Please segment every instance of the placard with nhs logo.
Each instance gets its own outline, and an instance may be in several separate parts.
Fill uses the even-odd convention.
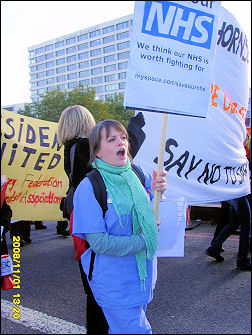
[[[217,35],[218,15],[222,1],[136,1],[135,6],[130,47],[130,53],[124,101],[124,106],[128,108],[200,117],[206,117],[208,108],[212,79],[212,71],[214,59]]]

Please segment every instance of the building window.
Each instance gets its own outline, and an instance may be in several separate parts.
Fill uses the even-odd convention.
[[[77,77],[77,72],[73,73],[71,73],[67,75],[67,79],[70,80],[78,78]]]
[[[101,35],[101,29],[99,29],[94,31],[93,31],[89,33],[89,37],[91,38]]]
[[[45,60],[45,56],[44,55],[40,55],[42,56],[36,57],[36,62],[40,62]]]
[[[60,41],[55,43],[55,48],[60,48],[58,47],[64,46],[64,40]]]
[[[43,64],[40,64],[36,66],[36,70],[40,70],[45,68],[45,63],[41,63]]]
[[[66,45],[68,45],[76,42],[76,37],[73,37],[66,40]]]
[[[81,84],[85,86],[90,84],[90,79],[87,79],[79,81],[79,84]]]
[[[55,79],[53,76],[52,78],[48,78],[46,81],[46,84],[50,84],[55,83]]]
[[[64,66],[62,67],[56,68],[56,72],[57,74],[62,73],[66,71],[66,67]]]
[[[115,71],[116,69],[116,64],[112,64],[110,65],[104,66],[104,72],[106,72]]]
[[[126,42],[118,43],[117,46],[117,50],[121,50],[127,48],[131,47],[130,46],[130,41],[124,41]]]
[[[121,82],[120,84],[119,82],[119,89],[125,89],[125,82]]]
[[[90,47],[94,47],[100,45],[101,45],[101,39],[96,39],[98,40],[94,40],[90,42]]]
[[[64,64],[65,62],[65,58],[61,58],[56,60],[56,65]]]
[[[36,74],[31,74],[30,77],[31,81],[32,80],[36,78]]]
[[[41,48],[35,49],[35,54],[38,54],[43,52],[44,51],[44,47],[39,47]]]
[[[90,72],[90,70],[83,70],[85,71],[80,71],[79,73],[79,77],[82,77],[89,76]]]
[[[128,65],[128,61],[120,63],[118,63],[118,67],[119,71],[121,69],[127,69]]]
[[[116,90],[118,89],[118,85],[116,84],[111,84],[109,85],[105,85],[105,91],[109,91]]]
[[[54,66],[54,61],[48,61],[50,62],[46,62],[46,66],[47,68],[50,67]]]
[[[92,84],[98,84],[103,82],[103,77],[94,77],[96,78],[92,78],[91,81]]]
[[[48,51],[53,49],[54,47],[54,45],[52,44],[48,44],[50,45],[45,46],[45,51]]]
[[[56,57],[60,56],[65,55],[65,49],[61,49],[61,50],[56,51]]]
[[[30,64],[34,64],[36,62],[35,59],[36,58],[32,58],[31,60],[30,58]]]
[[[95,68],[91,69],[91,74],[94,75],[102,73],[102,67],[97,67],[99,68]]]
[[[65,90],[66,88],[66,84],[61,84],[57,86],[60,90]]]
[[[102,49],[100,48],[92,50],[90,52],[91,57],[92,56],[96,56],[101,54],[102,53]]]
[[[111,62],[111,61],[115,61],[116,57],[115,58],[115,54],[111,55],[109,55],[104,57],[104,63]]]
[[[129,26],[129,21],[124,21],[126,22],[119,23],[116,25],[116,29],[118,30],[126,28],[130,27]]]
[[[64,81],[66,80],[66,75],[62,75],[60,76],[59,76],[56,78],[57,82]]]
[[[67,58],[67,62],[72,62],[77,60],[77,56],[75,55],[71,55],[73,56],[68,56]]]
[[[34,72],[35,70],[35,66],[30,66],[30,72]]]
[[[37,86],[37,82],[32,82],[31,84],[31,88],[33,88],[33,87]]]
[[[49,70],[46,71],[46,76],[54,75],[55,74],[55,70],[53,69]]]
[[[110,46],[103,47],[103,52],[106,53],[115,51],[115,45],[108,45]]]
[[[49,92],[53,90],[55,90],[55,86],[49,86],[51,87],[47,87],[47,91]]]
[[[107,27],[103,28],[103,34],[105,34],[115,31],[115,26],[114,25]]]
[[[78,69],[77,68],[77,64],[75,63],[76,64],[71,64],[67,66],[67,70],[70,71]]]
[[[45,84],[45,80],[41,80],[37,81],[37,86],[44,86]]]
[[[124,38],[128,38],[129,36],[129,31],[127,31],[117,34],[117,40],[124,39]]]
[[[118,78],[119,80],[122,79],[126,79],[126,72],[122,72],[118,74]]]
[[[82,50],[88,48],[88,42],[84,43],[78,45],[78,50]]]
[[[79,35],[77,38],[78,41],[80,41],[84,40],[88,38],[88,33],[84,33],[86,34]]]
[[[36,51],[33,50],[29,51],[29,57],[32,56],[36,55],[35,54],[35,52]]]
[[[82,68],[90,66],[89,65],[89,61],[84,61],[79,63],[79,68]]]
[[[66,48],[66,53],[68,54],[76,51],[76,46],[71,46],[73,47]]]
[[[37,92],[38,96],[40,94],[42,94],[46,92],[46,88],[40,88],[42,89],[38,89]]]
[[[54,52],[50,53],[49,53],[45,55],[45,58],[48,59],[54,58]]]
[[[119,53],[117,54],[118,60],[122,59],[129,58],[129,51],[127,51],[125,52]]]
[[[110,74],[112,75],[108,75],[104,76],[105,82],[113,81],[116,80],[116,75],[114,74]]]
[[[40,78],[45,76],[45,72],[44,71],[42,72],[38,72],[37,74],[37,78]]]
[[[68,88],[70,89],[75,87],[78,86],[78,82],[76,81],[77,82],[72,82],[68,83]]]
[[[97,65],[102,63],[102,58],[98,58],[91,60],[91,66]]]
[[[106,44],[104,43],[114,42],[115,40],[115,36],[113,35],[108,36],[103,38],[103,43]]]
[[[37,90],[31,90],[31,95],[36,95]]]
[[[95,87],[94,87],[96,91],[96,93],[104,92],[103,91],[103,86],[97,86]]]
[[[89,52],[88,51],[78,54],[78,58],[79,60],[82,59],[87,58],[89,56]]]

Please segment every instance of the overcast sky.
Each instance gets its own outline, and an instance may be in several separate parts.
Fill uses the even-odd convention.
[[[30,84],[28,54],[27,48],[33,45],[84,29],[94,25],[102,23],[134,12],[134,1],[26,1],[1,1],[1,106],[26,102],[30,102]],[[251,1],[222,1],[222,6],[232,13],[240,24],[248,37],[249,45],[249,50],[251,50]]]

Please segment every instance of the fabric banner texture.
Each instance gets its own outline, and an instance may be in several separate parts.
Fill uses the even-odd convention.
[[[1,114],[1,174],[7,176],[8,184],[6,191],[6,200],[13,211],[12,220],[46,220],[50,221],[59,220],[63,220],[62,213],[59,208],[61,199],[65,195],[68,188],[68,178],[63,168],[64,154],[64,148],[58,145],[56,135],[57,123],[31,118],[2,109]]]
[[[245,121],[248,104],[249,93],[248,80],[248,49],[246,36],[240,25],[231,13],[222,7],[219,14],[218,29],[218,34],[216,42],[216,51],[213,69],[213,81],[211,85],[211,94],[206,118],[199,118],[177,115],[169,115],[166,140],[164,168],[167,172],[167,190],[164,195],[169,199],[184,197],[189,205],[213,203],[236,198],[250,193],[249,170],[248,162],[243,144],[246,137],[246,128]],[[161,113],[151,112],[144,112],[146,139],[136,157],[135,162],[143,166],[148,173],[157,167],[157,160],[159,144],[159,136],[161,124]],[[171,97],[168,93],[165,99],[169,100]],[[192,110],[195,105],[191,105]]]

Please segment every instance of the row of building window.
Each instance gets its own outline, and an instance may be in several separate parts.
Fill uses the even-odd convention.
[[[42,71],[35,74],[31,74],[30,76],[31,80],[33,80],[37,78],[41,78],[45,76],[51,76],[56,74],[54,73],[61,73],[66,71],[70,71],[77,70],[77,63],[73,64],[71,64],[66,67],[65,66],[54,69],[51,69],[46,71]],[[127,69],[128,65],[128,61],[124,62],[123,62],[116,64],[107,65],[103,67],[92,68],[91,71],[91,75],[94,75],[102,73],[103,71],[106,72],[116,71],[116,69],[120,70],[123,69]],[[78,63],[78,68],[84,68],[89,66],[89,61],[85,62]]]
[[[104,88],[105,90],[105,92],[112,91],[120,89],[125,89],[125,82],[120,82],[122,83],[111,84],[103,86],[98,86],[94,87],[97,93],[103,92]],[[90,85],[90,80],[88,79],[86,80],[78,81],[67,83],[69,84],[64,84],[58,85],[59,89],[64,90],[68,88],[69,89],[71,89],[79,85],[79,84],[83,84],[84,86],[89,85]],[[36,90],[31,90],[31,96],[38,95],[45,93],[46,91],[50,91],[49,92],[57,88],[55,87],[57,86],[50,86],[50,87],[38,89]]]
[[[62,58],[44,63],[39,64],[35,66],[30,66],[30,72],[33,72],[37,70],[41,70],[47,68],[57,65],[64,64],[65,62],[69,63],[72,62],[77,61],[77,55],[73,55],[65,58]],[[91,66],[98,65],[98,64],[107,63],[113,61],[119,60],[127,58],[129,58],[129,51],[125,51],[127,52],[118,53],[116,58],[116,54],[114,54],[90,60],[90,62]],[[82,54],[78,54],[78,60],[84,59],[88,57],[87,53],[80,53]]]
[[[76,79],[79,77],[86,77],[90,75],[90,71],[88,70],[87,70],[79,72],[71,73],[67,75],[62,75],[55,77],[57,78],[53,77],[50,78],[32,82],[31,84],[31,88],[33,88],[37,86],[43,86],[49,84],[55,83],[56,81],[59,82],[69,80]],[[106,82],[117,80],[117,76],[119,80],[124,79],[126,79],[126,72],[122,72],[117,74],[112,74],[104,76],[105,77],[102,76],[91,78],[91,82],[92,84],[96,84]]]
[[[51,50],[55,48],[58,48],[62,46],[72,44],[86,39],[91,38],[98,36],[99,36],[103,33],[104,34],[110,33],[115,31],[115,25],[111,25],[111,26],[96,30],[88,33],[82,34],[76,37],[74,37],[54,43],[49,44],[44,47],[40,47],[34,50],[29,51],[29,55],[31,56]],[[129,21],[125,21],[116,25],[116,30],[124,29],[129,27]],[[121,34],[117,34],[117,36],[119,35]]]
[[[88,48],[88,43],[84,43],[77,46],[73,46],[68,48],[59,50],[54,53],[55,52],[53,52],[43,55],[30,59],[30,64],[32,64],[56,57],[75,52]],[[129,48],[130,44],[130,41],[124,41],[126,42],[118,43],[117,46],[117,50],[121,50],[127,48]],[[103,52],[105,53],[115,51],[116,48],[115,43],[114,45],[110,45],[106,47],[103,47]],[[91,56],[97,54],[97,52],[102,53],[102,48],[98,49],[89,51]],[[96,40],[94,45],[92,46],[97,46],[102,44],[97,40]]]

